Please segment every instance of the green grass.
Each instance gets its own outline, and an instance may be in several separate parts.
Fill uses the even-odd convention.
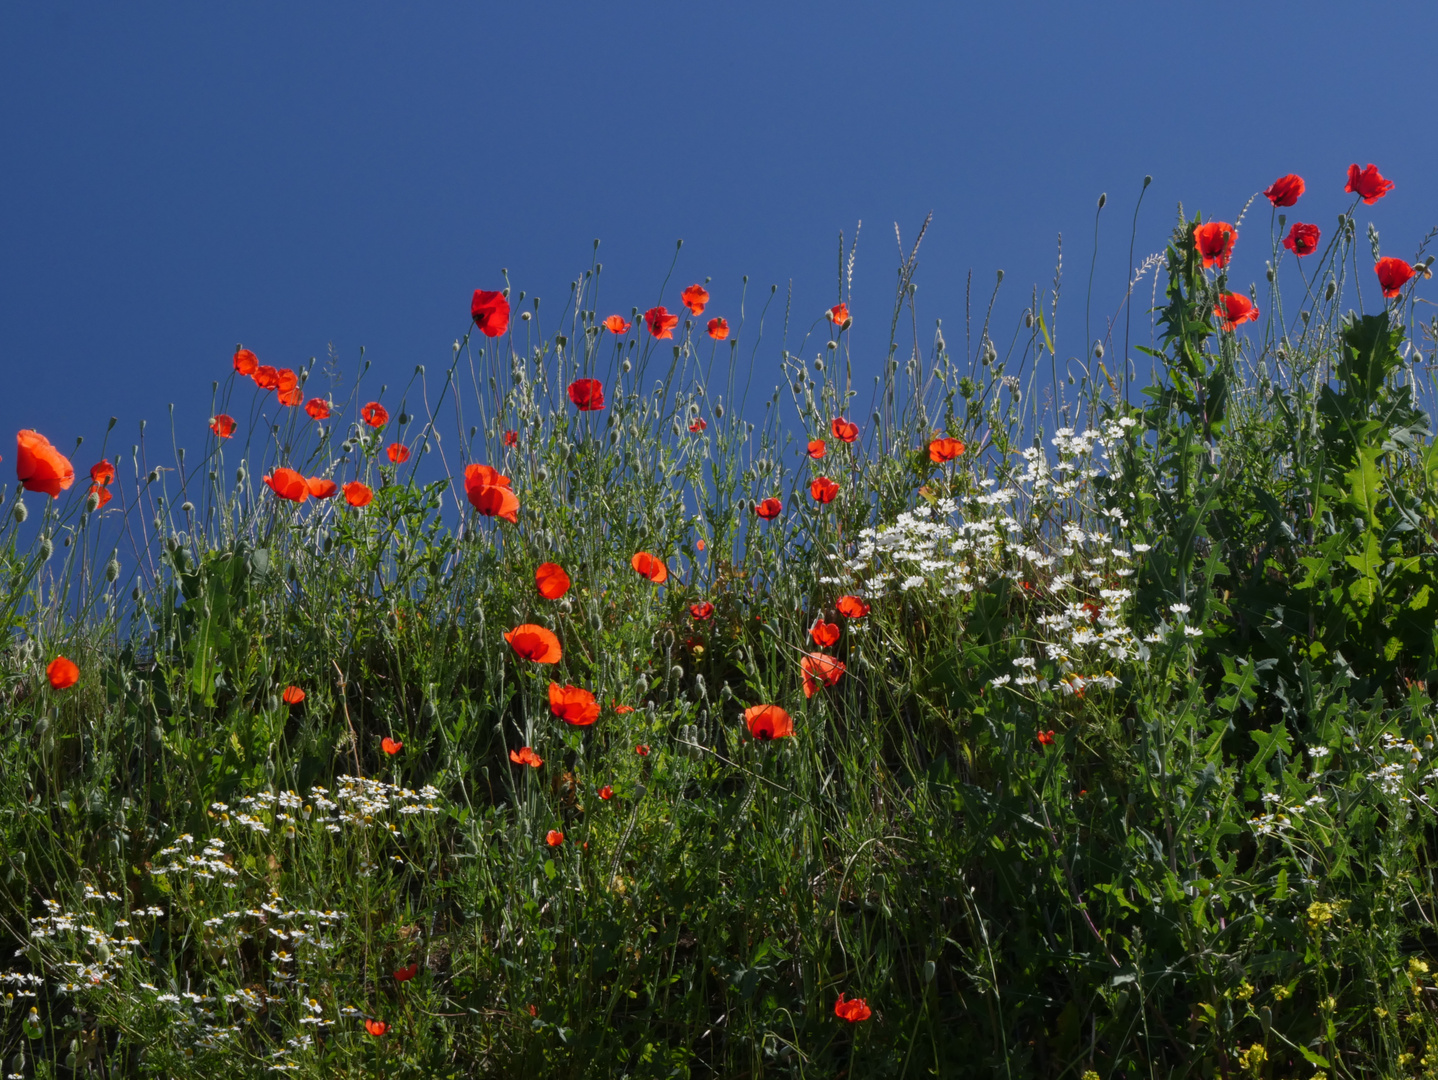
[[[1083,1077],[1438,1076],[1434,853],[1438,457],[1423,409],[1432,345],[1410,287],[1385,308],[1358,263],[1351,212],[1286,311],[1275,283],[1257,295],[1264,318],[1225,333],[1211,313],[1226,280],[1197,260],[1188,221],[1131,292],[1141,327],[1153,287],[1152,387],[1131,394],[1119,331],[1059,367],[1056,292],[1037,294],[1007,346],[986,322],[968,357],[919,336],[910,257],[900,271],[889,358],[873,388],[854,388],[848,334],[821,316],[778,356],[732,296],[710,305],[734,330],[722,345],[685,319],[672,342],[604,330],[595,263],[552,326],[519,293],[506,335],[465,337],[447,369],[378,393],[328,363],[303,370],[305,398],[348,387],[324,424],[231,374],[218,387],[214,411],[241,417],[233,439],[204,438],[208,417],[175,417],[168,444],[103,449],[120,470],[110,505],[6,491],[1,539],[0,944],[7,956],[0,1038],[5,1073],[30,1076]],[[278,466],[373,487],[372,504],[279,500],[260,480]],[[462,469],[475,461],[508,475],[521,504],[516,524],[470,512]],[[550,680],[591,690],[603,709],[592,727],[565,725],[549,709]],[[502,635],[523,622],[551,628],[564,654],[552,667],[519,658]],[[742,713],[762,703],[788,711],[793,737],[753,740]],[[819,651],[843,662],[843,675],[806,697],[801,661]],[[577,412],[565,390],[577,376],[604,382],[606,409]],[[562,599],[540,597],[533,572],[552,560],[573,579]],[[44,670],[57,654],[78,663],[76,685],[52,690]],[[662,586],[630,568],[640,550],[666,560]],[[952,462],[932,462],[929,442],[941,433],[966,443]],[[390,409],[383,429],[357,420],[372,397]],[[854,1023],[835,1015],[840,994],[872,1010]],[[839,484],[831,504],[810,497],[819,474]],[[773,495],[784,512],[760,522],[751,504]],[[833,437],[834,416],[860,426],[853,445]],[[822,650],[809,635],[816,619],[839,628]],[[872,606],[862,618],[838,613],[845,594]],[[1349,311],[1353,274],[1370,313]],[[510,760],[527,745],[543,765]]]

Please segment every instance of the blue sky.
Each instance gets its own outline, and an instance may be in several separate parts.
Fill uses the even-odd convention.
[[[1162,246],[1180,199],[1188,210],[1233,221],[1247,198],[1284,172],[1303,174],[1310,190],[1291,215],[1332,229],[1348,164],[1374,162],[1398,187],[1359,218],[1378,223],[1386,252],[1409,256],[1438,217],[1438,144],[1432,139],[1430,67],[1438,19],[1431,4],[1242,3],[1022,3],[430,4],[80,5],[61,2],[0,9],[0,372],[0,433],[36,426],[66,449],[78,434],[95,446],[112,414],[127,446],[141,417],[162,425],[173,401],[183,446],[202,443],[211,381],[224,376],[237,341],[275,365],[296,367],[333,345],[350,371],[362,345],[382,378],[398,383],[420,362],[441,366],[466,326],[468,297],[508,268],[514,285],[559,305],[598,236],[612,311],[655,303],[678,237],[686,241],[666,302],[675,309],[682,285],[711,276],[714,312],[734,314],[743,273],[755,294],[791,282],[803,326],[834,299],[837,234],[861,220],[853,337],[862,362],[883,356],[897,259],[893,223],[910,243],[925,214],[935,212],[918,270],[920,317],[943,318],[951,346],[961,337],[966,274],[985,297],[997,267],[1008,273],[998,310],[1011,326],[1033,285],[1053,279],[1056,235],[1064,234],[1067,351],[1078,352],[1097,195],[1108,192],[1094,291],[1094,323],[1116,307],[1125,283],[1130,216],[1145,173],[1155,177],[1139,219],[1136,259]],[[1267,251],[1267,204],[1251,212],[1235,260],[1235,278],[1260,280]],[[779,338],[760,351],[758,380],[773,383]]]

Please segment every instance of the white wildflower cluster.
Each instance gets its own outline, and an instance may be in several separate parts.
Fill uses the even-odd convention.
[[[874,596],[892,588],[902,593],[958,598],[1003,579],[1011,580],[1035,610],[1034,624],[1043,630],[1030,655],[1016,660],[1017,671],[993,678],[990,685],[1024,687],[1081,697],[1090,687],[1115,688],[1120,681],[1114,670],[1124,663],[1147,660],[1148,652],[1129,625],[1132,591],[1125,584],[1135,573],[1134,558],[1149,548],[1122,537],[1129,524],[1117,510],[1076,510],[1101,524],[1091,531],[1066,515],[1064,502],[1084,493],[1088,481],[1102,472],[1090,463],[1137,424],[1131,418],[1105,423],[1103,431],[1060,429],[1052,440],[1060,459],[1051,466],[1040,448],[1022,452],[1023,466],[1004,487],[991,477],[979,482],[985,492],[965,501],[944,497],[899,515],[891,525],[862,530],[850,559],[837,561],[844,576],[828,579]]]
[[[1277,835],[1295,826],[1307,812],[1326,804],[1327,800],[1324,796],[1317,794],[1312,795],[1302,802],[1293,802],[1285,803],[1281,795],[1274,793],[1267,793],[1262,796],[1263,803],[1270,808],[1250,819],[1250,825],[1257,836],[1268,836]]]
[[[1385,796],[1396,797],[1400,803],[1410,803],[1417,793],[1409,787],[1424,783],[1431,783],[1438,778],[1438,772],[1431,772],[1422,778],[1418,776],[1424,757],[1424,751],[1411,740],[1385,732],[1381,737],[1379,747],[1375,748],[1374,761],[1375,768],[1367,774],[1367,779],[1376,785]]]
[[[217,878],[236,878],[238,873],[231,864],[232,860],[224,851],[225,841],[212,837],[198,854],[189,850],[195,841],[190,834],[184,834],[172,845],[158,852],[155,857],[156,861],[166,858],[174,860],[167,865],[151,866],[150,873],[156,876],[176,875],[188,873],[201,880],[213,880]],[[235,884],[231,881],[222,881],[225,888],[234,888]]]
[[[29,935],[36,957],[56,978],[55,989],[63,994],[114,983],[125,962],[142,942],[128,932],[132,920],[106,907],[122,903],[123,899],[118,893],[98,891],[86,882],[81,903],[95,905],[98,910],[67,911],[57,900],[43,900],[47,914],[31,918]],[[43,978],[33,976],[21,976],[31,988],[43,985]],[[164,913],[156,907],[130,913],[133,917]]]
[[[378,826],[397,833],[396,827],[384,818],[392,811],[403,817],[442,813],[440,792],[431,785],[415,790],[372,779],[342,776],[336,793],[322,786],[312,787],[307,801],[294,792],[264,792],[240,798],[241,809],[232,815],[227,804],[217,803],[211,807],[225,824],[237,824],[255,833],[268,834],[272,828],[278,828],[293,837],[300,822],[314,822],[330,833],[341,833],[346,825],[365,827]]]

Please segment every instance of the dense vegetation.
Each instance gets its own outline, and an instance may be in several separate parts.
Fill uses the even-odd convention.
[[[1120,313],[1078,360],[1057,349],[1058,289],[1036,294],[1007,346],[982,321],[962,350],[920,337],[912,252],[900,268],[888,357],[871,391],[853,386],[846,271],[834,309],[775,350],[729,296],[731,328],[691,286],[671,338],[661,309],[604,319],[596,263],[577,280],[557,324],[508,288],[476,294],[473,326],[446,370],[376,394],[329,363],[275,371],[242,349],[205,419],[176,418],[173,454],[105,444],[92,485],[64,486],[64,456],[23,433],[19,466],[31,493],[5,492],[0,598],[0,947],[5,948],[4,1073],[21,1076],[624,1076],[1438,1076],[1434,694],[1438,692],[1438,458],[1424,406],[1435,341],[1414,297],[1430,258],[1375,304],[1351,206],[1324,247],[1279,248],[1290,186],[1275,197],[1270,284],[1246,294],[1228,292],[1234,226],[1180,219],[1166,252],[1144,264]],[[1286,310],[1277,283],[1301,277],[1302,300]]]

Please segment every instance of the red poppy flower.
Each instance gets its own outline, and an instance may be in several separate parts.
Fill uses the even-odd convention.
[[[1036,737],[1038,742],[1042,746],[1048,746],[1053,744],[1055,740],[1055,731],[1051,729],[1047,731],[1039,731]]]
[[[852,319],[846,304],[841,303],[830,308],[826,314],[831,323],[840,331],[848,329],[851,324]]]
[[[304,406],[306,413],[313,419],[317,421],[328,419],[332,411],[329,402],[325,399],[315,397],[306,402]]]
[[[116,471],[112,463],[102,460],[91,467],[90,474],[93,483],[103,486],[107,485],[115,479]]]
[[[352,481],[345,484],[343,488],[345,501],[352,507],[361,508],[368,505],[373,500],[373,492],[367,485],[358,481]]]
[[[338,485],[334,480],[325,478],[313,477],[306,480],[306,484],[309,494],[313,497],[320,499],[327,499],[333,497],[338,492]]]
[[[302,395],[302,391],[299,387],[295,387],[288,390],[280,390],[277,395],[277,400],[280,405],[287,407],[295,407],[300,405],[303,399]]]
[[[563,833],[557,830],[550,829],[547,833],[545,839],[546,843],[552,847],[557,847],[563,844],[565,838]]]
[[[592,724],[598,719],[600,707],[593,694],[586,690],[572,685],[561,686],[551,681],[548,692],[551,711],[558,719],[575,726],[587,726]]]
[[[253,380],[260,389],[270,390],[277,389],[279,377],[277,368],[269,365],[259,365],[252,374]]]
[[[847,618],[855,619],[867,617],[871,610],[871,606],[861,598],[853,595],[847,595],[839,597],[835,604],[837,612]]]
[[[640,551],[631,558],[631,565],[636,572],[657,584],[663,584],[668,579],[668,568],[664,561],[649,553]]]
[[[612,706],[616,714],[621,715],[632,713],[636,711],[634,707],[616,703]]]
[[[502,475],[490,466],[472,463],[465,469],[465,486],[467,498],[479,513],[486,516],[496,516],[517,524],[517,515],[520,505],[518,498],[510,489],[510,478]]]
[[[672,331],[678,325],[679,317],[669,313],[665,307],[659,306],[645,311],[644,318],[650,333],[656,339],[672,339]]]
[[[681,298],[683,305],[696,317],[702,314],[710,298],[709,292],[702,286],[697,283],[684,289]]]
[[[821,686],[831,686],[837,683],[847,669],[844,663],[836,658],[823,653],[807,653],[801,660],[800,664],[803,677],[803,686],[806,698],[811,697]]]
[[[1259,311],[1249,298],[1238,293],[1227,292],[1220,294],[1219,302],[1215,305],[1215,314],[1219,320],[1221,328],[1225,331],[1231,332],[1239,325],[1245,322],[1258,320]]]
[[[551,600],[558,599],[566,593],[571,584],[570,578],[561,566],[552,562],[542,563],[536,570],[535,575],[536,586],[541,596]]]
[[[111,501],[113,496],[111,491],[106,487],[96,484],[92,484],[89,490],[89,494],[96,496],[96,509],[102,508]]]
[[[232,437],[237,427],[235,419],[227,414],[220,413],[211,418],[209,427],[216,436],[223,439]]]
[[[603,800],[607,801],[611,799],[613,795],[613,788],[609,785],[604,785],[603,787],[599,788],[597,794]]]
[[[529,766],[533,768],[542,767],[543,761],[530,747],[526,746],[517,751],[510,750],[509,754],[510,760],[516,764]]]
[[[562,657],[562,650],[557,636],[544,627],[534,624],[521,624],[502,636],[517,655],[524,659],[543,664],[553,664],[559,662]]]
[[[383,426],[389,420],[389,415],[386,409],[378,402],[370,402],[362,407],[361,412],[362,418],[368,426],[377,428]]]
[[[243,376],[253,376],[259,365],[257,357],[251,350],[240,348],[234,355],[233,361],[234,369],[237,373]]]
[[[630,328],[632,324],[620,315],[616,314],[610,316],[605,319],[603,324],[607,330],[616,335],[621,335],[627,332]]]
[[[832,647],[840,638],[840,629],[838,625],[818,619],[811,627],[810,635],[815,644],[821,648]]]
[[[692,618],[697,621],[706,621],[712,618],[714,610],[713,603],[705,601],[691,604],[689,608]]]
[[[724,317],[716,317],[709,320],[707,327],[707,332],[710,337],[717,341],[722,341],[728,338],[730,331],[729,325]]]
[[[834,437],[846,443],[853,443],[857,438],[859,431],[858,426],[840,417],[836,417],[831,422],[831,432]]]
[[[365,1028],[370,1035],[377,1038],[385,1035],[389,1029],[389,1023],[375,1019],[365,1019],[364,1024]]]
[[[576,380],[569,385],[567,393],[572,403],[581,411],[593,411],[602,410],[605,406],[604,388],[600,381],[592,378],[582,378]]]
[[[700,552],[706,551],[706,542],[703,538],[699,538],[696,542],[696,549]]]
[[[1283,241],[1283,246],[1299,257],[1305,256],[1316,250],[1321,233],[1317,225],[1302,223],[1294,223]]]
[[[820,476],[811,483],[810,490],[812,497],[821,504],[828,504],[834,499],[839,490],[838,484],[824,476]]]
[[[295,470],[287,468],[276,468],[271,475],[263,477],[263,482],[273,490],[278,497],[291,501],[302,502],[309,496],[309,489],[305,478]]]
[[[701,433],[707,429],[707,422],[702,418],[696,418],[689,426],[690,433]]]
[[[393,463],[400,464],[408,461],[411,453],[408,447],[400,443],[389,444],[386,451],[388,459]]]
[[[295,705],[299,704],[305,700],[306,694],[302,688],[294,685],[291,685],[286,687],[281,696],[285,704],[290,705]]]
[[[1370,163],[1361,171],[1355,162],[1350,164],[1345,192],[1358,194],[1365,203],[1371,205],[1395,187],[1394,183],[1382,177],[1375,165]]]
[[[965,450],[965,444],[960,440],[947,437],[934,439],[930,443],[928,449],[930,460],[935,463],[945,463],[963,454]]]
[[[282,368],[276,370],[275,390],[282,395],[298,389],[298,376],[294,370],[287,368]]]
[[[1223,268],[1228,266],[1237,234],[1234,226],[1225,222],[1209,222],[1196,227],[1194,231],[1194,240],[1196,248],[1202,258],[1203,266]]]
[[[807,453],[810,458],[816,460],[823,458],[826,453],[826,443],[822,440],[816,439],[809,441],[807,448]]]
[[[75,684],[79,678],[79,669],[75,663],[61,655],[54,658],[49,664],[46,669],[47,678],[52,689],[59,690],[67,689]]]
[[[1375,265],[1375,270],[1382,288],[1383,296],[1390,298],[1399,296],[1403,287],[1415,274],[1414,268],[1400,258],[1392,257],[1383,257]]]
[[[781,501],[774,497],[769,497],[756,503],[754,509],[755,515],[764,520],[771,520],[775,518],[782,512],[783,506]]]
[[[418,974],[419,968],[419,963],[415,961],[404,967],[396,969],[393,973],[393,977],[396,982],[403,982],[411,980]]]
[[[510,314],[510,305],[502,292],[494,291],[476,290],[472,299],[471,312],[473,320],[482,333],[491,338],[501,336],[508,329]]]
[[[384,753],[391,756],[398,754],[403,749],[403,742],[387,736],[381,740],[381,747]]]
[[[33,430],[17,431],[17,456],[16,461],[17,479],[26,490],[45,493],[56,499],[60,492],[69,488],[74,483],[74,470],[72,464],[44,436]]]
[[[752,737],[762,741],[794,736],[793,720],[785,710],[775,705],[765,704],[748,707],[743,714],[744,721]]]
[[[1302,178],[1294,174],[1288,174],[1274,181],[1263,193],[1270,201],[1274,207],[1289,207],[1295,205],[1298,199],[1305,192],[1305,183]]]
[[[840,992],[834,1010],[836,1016],[850,1023],[855,1023],[869,1019],[872,1014],[871,1010],[867,1005],[865,999],[859,998],[845,999],[844,994]]]
[[[502,441],[504,446],[509,447],[515,447],[518,443],[518,435],[517,431],[511,430],[506,430],[503,434]]]
[[[646,757],[650,755],[651,751],[650,747],[645,744],[638,744],[634,749],[637,756]]]

